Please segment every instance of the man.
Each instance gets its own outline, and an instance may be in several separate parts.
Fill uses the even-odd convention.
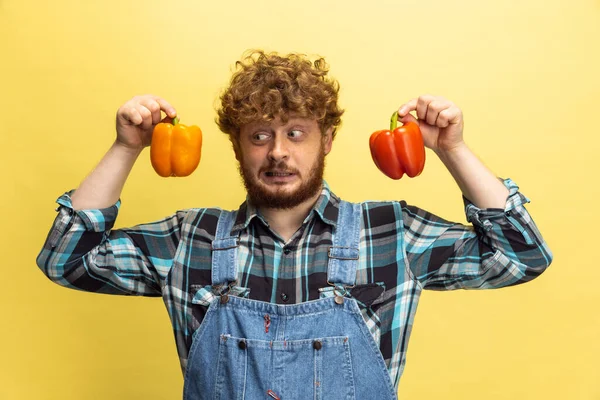
[[[176,111],[166,100],[150,95],[135,97],[119,108],[117,115],[117,139],[97,167],[76,190],[59,197],[59,213],[37,261],[40,268],[54,282],[70,288],[112,294],[162,296],[172,321],[177,347],[185,377],[184,398],[363,399],[370,398],[395,399],[416,308],[422,289],[495,288],[524,283],[544,272],[553,257],[523,205],[528,201],[510,179],[499,180],[482,164],[463,142],[463,117],[459,108],[444,98],[427,95],[409,101],[397,110],[403,122],[418,121],[427,147],[436,153],[455,179],[464,196],[469,226],[449,222],[404,202],[346,203],[333,194],[323,180],[324,158],[330,151],[343,111],[337,106],[338,84],[327,75],[327,66],[322,58],[312,63],[301,55],[280,56],[257,51],[237,63],[238,69],[222,96],[217,125],[230,137],[247,192],[247,199],[234,213],[212,208],[182,210],[164,220],[127,229],[112,230],[125,180],[141,151],[150,144],[152,131],[164,112],[168,122],[176,116]]]

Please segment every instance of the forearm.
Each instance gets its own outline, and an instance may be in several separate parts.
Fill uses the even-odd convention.
[[[82,182],[71,197],[73,208],[77,210],[86,209],[97,209],[109,207],[116,203],[120,196],[126,180],[137,158],[142,150],[137,150],[129,148],[115,142],[107,152],[97,166]]]
[[[479,208],[504,208],[509,191],[505,186],[479,159],[464,143],[448,151],[438,151],[437,154],[457,183],[461,190],[463,195]]]

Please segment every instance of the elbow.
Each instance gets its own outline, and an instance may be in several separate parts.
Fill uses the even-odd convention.
[[[550,266],[553,260],[553,255],[545,243],[541,246],[539,246],[524,254],[520,255],[519,261],[515,263],[520,271],[522,276],[518,283],[524,283],[532,280],[543,274]]]
[[[538,246],[537,251],[534,251],[538,254],[534,258],[535,269],[539,270],[538,277],[542,273],[547,269],[548,269],[551,264],[553,260],[553,254],[545,242],[543,242],[542,245]]]
[[[41,272],[51,281],[62,286],[67,286],[67,281],[65,278],[65,266],[63,263],[57,262],[56,258],[48,256],[43,250],[36,259],[36,263]]]

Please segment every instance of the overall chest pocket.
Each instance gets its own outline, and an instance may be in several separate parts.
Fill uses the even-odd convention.
[[[354,400],[354,384],[349,341],[348,337],[329,337],[288,341],[268,341],[234,337],[229,335],[220,335],[214,400],[279,398],[280,400],[303,399]]]

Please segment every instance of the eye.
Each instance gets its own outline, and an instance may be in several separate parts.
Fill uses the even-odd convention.
[[[252,140],[256,142],[261,142],[267,140],[269,137],[270,136],[266,133],[262,132],[259,132],[252,135]]]
[[[288,134],[289,137],[295,139],[299,138],[305,133],[299,130],[291,130]]]

